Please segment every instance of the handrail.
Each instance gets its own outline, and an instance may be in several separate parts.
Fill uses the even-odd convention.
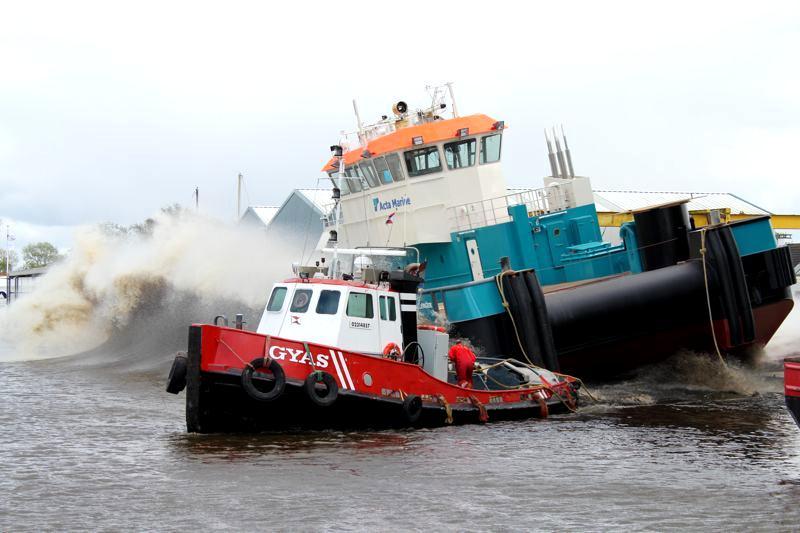
[[[538,189],[525,190],[490,199],[453,206],[448,211],[452,231],[466,231],[474,228],[494,225],[510,221],[511,217],[508,212],[509,207],[520,205],[525,205],[530,216],[536,216],[564,210],[569,207],[569,200],[566,189],[556,186],[551,186]]]

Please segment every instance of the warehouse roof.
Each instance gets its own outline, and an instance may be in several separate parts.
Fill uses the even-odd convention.
[[[688,199],[688,211],[696,211],[728,208],[732,214],[762,215],[771,213],[731,193],[717,192],[673,192],[659,191],[593,190],[597,212],[622,212],[640,209],[644,207]]]
[[[262,221],[265,226],[269,224],[272,219],[277,213],[279,211],[279,207],[271,206],[250,206],[247,210],[252,212]]]

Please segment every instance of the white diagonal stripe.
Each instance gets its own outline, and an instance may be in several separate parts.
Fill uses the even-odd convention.
[[[355,387],[351,377],[349,373],[349,370],[345,359],[341,351],[337,353],[339,353],[339,357],[341,358],[342,367],[349,383],[350,388],[355,391]]]
[[[342,384],[343,388],[347,389],[347,383],[343,377],[340,369],[336,353],[332,350],[330,350],[331,358],[333,362],[337,375],[339,379]]]

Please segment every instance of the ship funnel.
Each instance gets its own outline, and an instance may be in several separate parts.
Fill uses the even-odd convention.
[[[564,153],[567,165],[567,169],[571,178],[575,177],[571,156],[568,146],[566,137],[564,132],[563,125],[561,125],[561,134],[563,139],[564,145]]]
[[[552,143],[549,137],[546,128],[544,131],[548,152],[548,157],[552,175],[554,177],[558,177],[558,171],[554,152],[553,151]]]

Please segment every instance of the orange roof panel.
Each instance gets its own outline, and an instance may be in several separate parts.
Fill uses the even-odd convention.
[[[376,156],[404,149],[413,147],[413,138],[421,136],[425,145],[455,138],[459,130],[467,127],[470,135],[486,133],[494,130],[494,126],[497,121],[486,115],[480,114],[432,122],[415,126],[406,127],[369,141],[366,148],[372,156]],[[344,154],[345,165],[348,166],[362,159],[363,148],[359,147]],[[336,158],[331,158],[322,169],[325,172],[337,169]]]

